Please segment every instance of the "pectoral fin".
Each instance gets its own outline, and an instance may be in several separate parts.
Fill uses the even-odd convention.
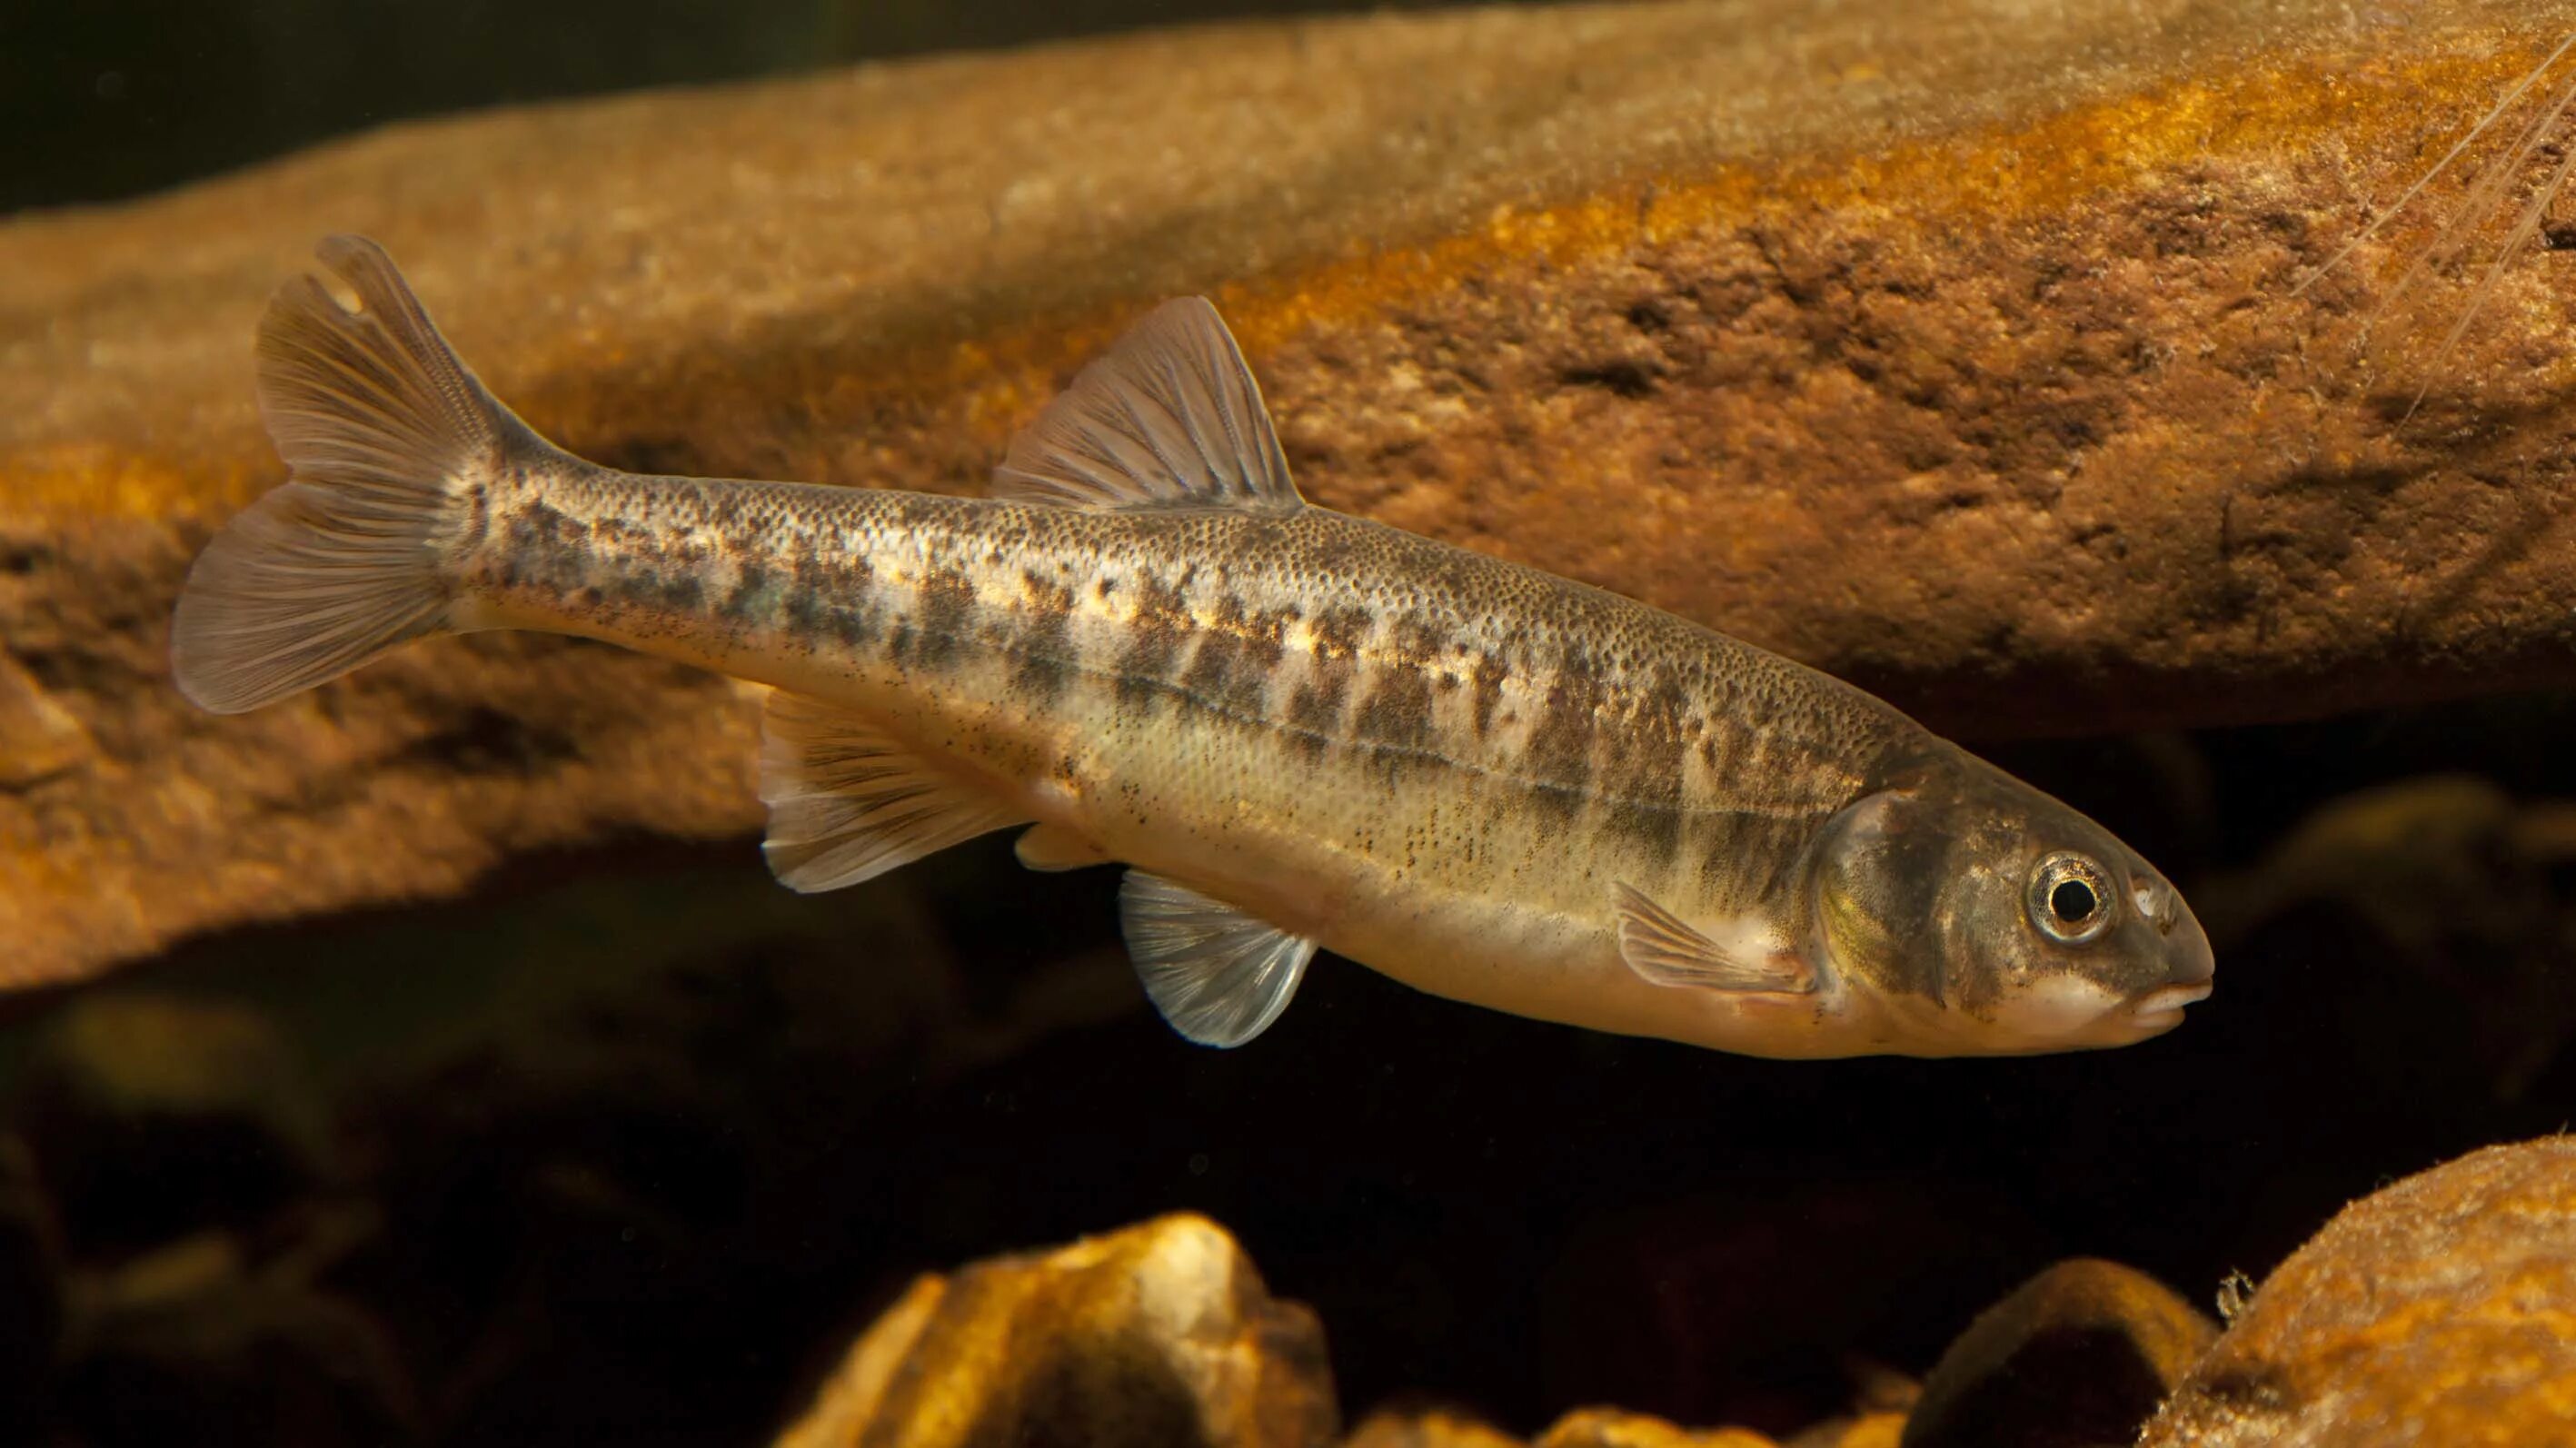
[[[1195,1043],[1223,1048],[1241,1045],[1259,1035],[1284,1011],[1317,947],[1314,942],[1296,937],[1177,883],[1133,869],[1122,883],[1120,902],[1123,929],[1134,964],[1155,1007],[1175,1030]]]
[[[1791,951],[1767,944],[1724,946],[1682,920],[1624,882],[1614,887],[1621,957],[1636,974],[1654,984],[1741,992],[1802,993],[1814,988],[1813,968]]]
[[[764,851],[776,877],[796,890],[814,893],[857,884],[953,844],[1025,820],[992,797],[938,772],[868,719],[811,698],[780,691],[771,693],[765,717],[759,791],[770,812]]]

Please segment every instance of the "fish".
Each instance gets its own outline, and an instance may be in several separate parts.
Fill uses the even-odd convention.
[[[984,833],[1016,828],[1018,860],[1041,872],[1122,863],[1118,917],[1145,995],[1184,1039],[1241,1047],[1278,1020],[1322,949],[1438,997],[1573,1026],[1770,1058],[2016,1054],[2126,1045],[2169,1031],[2213,986],[2211,945],[2175,886],[2099,824],[1825,673],[1618,594],[1304,501],[1243,353],[1206,299],[1163,302],[1093,361],[1012,440],[985,496],[632,474],[591,464],[543,440],[465,368],[381,247],[344,235],[317,248],[350,302],[308,272],[279,289],[257,332],[257,399],[289,477],[228,522],[195,561],[172,618],[172,677],[185,697],[218,714],[260,708],[427,637],[506,628],[583,636],[768,685],[759,771],[769,867],[797,891],[844,889]]]

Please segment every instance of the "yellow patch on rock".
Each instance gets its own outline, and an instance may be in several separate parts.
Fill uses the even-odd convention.
[[[2351,1205],[2271,1274],[2146,1430],[2141,1448],[2253,1448],[2271,1444],[2439,1444],[2449,1448],[2520,1448],[2564,1441],[2576,1418],[2576,1138],[2561,1136],[2484,1149],[2399,1182]]]
[[[999,1448],[1040,1440],[1116,1448],[1322,1448],[1336,1438],[1338,1421],[1320,1328],[1303,1307],[1270,1299],[1253,1267],[1224,1232],[1203,1218],[1184,1213],[1044,1253],[984,1262],[949,1277],[921,1278],[851,1349],[804,1417],[778,1440],[779,1448]]]

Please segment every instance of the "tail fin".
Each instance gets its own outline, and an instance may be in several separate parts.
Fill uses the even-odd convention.
[[[265,425],[293,477],[236,517],[197,560],[176,607],[171,641],[175,680],[186,697],[214,713],[239,713],[325,682],[402,644],[446,629],[453,591],[440,568],[441,547],[464,523],[475,483],[493,476],[510,450],[540,441],[493,399],[447,346],[385,252],[363,237],[335,236],[320,244],[317,257],[355,291],[362,310],[347,310],[310,274],[281,287],[263,318],[257,338],[258,396]]]

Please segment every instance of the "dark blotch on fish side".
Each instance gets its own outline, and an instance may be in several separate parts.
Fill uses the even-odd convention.
[[[1620,735],[1614,775],[1605,791],[1621,801],[1608,816],[1616,831],[1648,849],[1656,859],[1671,859],[1680,848],[1684,801],[1683,772],[1688,761],[1689,694],[1670,678],[1658,678],[1636,704]]]
[[[1325,664],[1318,662],[1316,680],[1298,685],[1292,692],[1286,708],[1287,721],[1294,727],[1299,746],[1310,758],[1319,756],[1329,748],[1338,729],[1352,666],[1346,663]]]
[[[544,588],[564,595],[579,585],[587,571],[586,547],[591,533],[588,524],[544,502],[532,500],[508,512],[502,532],[503,546],[494,566],[498,581],[504,588]]]
[[[1354,725],[1354,739],[1395,752],[1381,759],[1396,760],[1431,749],[1437,738],[1433,685],[1434,676],[1447,677],[1454,688],[1455,675],[1442,675],[1439,666],[1450,650],[1447,634],[1418,615],[1408,614],[1396,618],[1390,628],[1382,666],[1374,674],[1372,687],[1360,703]]]
[[[1179,680],[1180,689],[1198,703],[1230,715],[1245,717],[1256,715],[1261,703],[1262,675],[1246,667],[1242,642],[1237,636],[1211,630],[1200,635],[1189,664]]]
[[[1579,660],[1570,660],[1547,686],[1526,754],[1531,774],[1543,787],[1537,796],[1542,807],[1568,818],[1580,810],[1592,782],[1592,756],[1603,689]]]
[[[646,568],[629,582],[628,592],[642,601],[655,603],[674,611],[696,611],[703,605],[705,598],[704,583],[695,571],[684,567]]]
[[[1246,609],[1239,596],[1229,595],[1219,601],[1211,627],[1202,632],[1180,685],[1198,701],[1239,718],[1258,719],[1263,713],[1269,682],[1284,654],[1285,617],[1277,614],[1255,615]]]
[[[1073,665],[1069,631],[1075,598],[1071,586],[1049,580],[1032,571],[1023,575],[1023,596],[1029,619],[1010,651],[1014,657],[1013,687],[1031,703],[1045,707],[1055,704],[1069,687]]]
[[[1294,688],[1286,708],[1288,722],[1299,732],[1303,747],[1310,757],[1319,757],[1338,735],[1353,679],[1358,670],[1357,649],[1375,622],[1366,609],[1348,606],[1319,612],[1311,624],[1314,641],[1310,679]]]
[[[738,623],[753,624],[761,622],[761,615],[775,607],[777,601],[773,591],[776,580],[770,569],[757,559],[745,559],[739,564],[736,584],[718,606],[723,616]]]
[[[1131,707],[1142,707],[1163,694],[1175,682],[1171,676],[1183,646],[1195,628],[1182,590],[1150,578],[1139,582],[1137,610],[1127,626],[1130,635],[1117,664],[1119,701]]]
[[[977,599],[973,583],[961,570],[946,568],[931,571],[921,580],[912,661],[929,670],[945,669],[959,658],[969,640],[967,636]]]
[[[1352,659],[1375,624],[1374,615],[1356,605],[1324,610],[1316,616],[1313,626],[1318,659]]]
[[[1419,667],[1397,662],[1378,672],[1373,687],[1359,705],[1354,724],[1354,738],[1361,743],[1410,752],[1426,749],[1434,738],[1433,698],[1427,674]]]
[[[813,641],[828,637],[851,649],[865,646],[880,633],[880,610],[876,604],[873,574],[865,562],[854,557],[831,564],[808,552],[795,558],[781,609],[788,628],[795,634]]]
[[[1473,726],[1476,737],[1482,739],[1488,735],[1504,681],[1508,676],[1509,670],[1503,658],[1493,653],[1484,653],[1478,657],[1471,671]]]

